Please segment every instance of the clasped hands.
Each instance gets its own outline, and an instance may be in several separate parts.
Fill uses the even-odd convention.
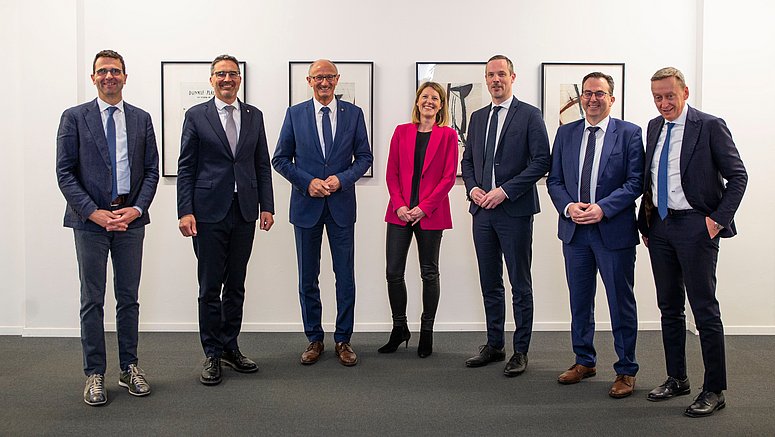
[[[485,192],[482,188],[476,187],[471,192],[470,197],[475,204],[485,209],[493,209],[503,202],[506,198],[505,191],[499,187],[494,188],[488,192]]]
[[[140,216],[140,212],[133,207],[126,207],[113,211],[99,209],[95,210],[89,217],[90,220],[108,231],[126,231],[130,223]]]
[[[426,214],[417,206],[411,209],[406,206],[401,206],[396,212],[399,218],[399,219],[412,225],[413,226],[418,223]]]
[[[341,184],[337,176],[332,175],[324,180],[315,177],[310,183],[308,187],[308,192],[311,197],[326,197],[335,192],[341,188]]]
[[[568,209],[568,215],[574,223],[583,225],[588,224],[594,224],[600,222],[605,215],[599,205],[592,203],[577,202],[569,204]]]

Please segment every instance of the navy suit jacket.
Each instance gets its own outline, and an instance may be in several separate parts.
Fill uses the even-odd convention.
[[[596,203],[603,211],[604,217],[598,224],[602,241],[606,248],[614,250],[637,246],[639,240],[635,215],[635,200],[642,194],[644,151],[640,127],[626,121],[610,118],[601,153],[596,186]],[[558,236],[566,245],[571,242],[577,225],[564,214],[565,207],[570,203],[578,202],[580,150],[586,121],[582,119],[559,127],[552,150],[552,165],[547,181],[547,188],[553,203],[559,213]]]
[[[504,122],[498,142],[494,159],[495,179],[495,187],[501,187],[509,197],[498,207],[503,207],[507,214],[513,217],[532,215],[540,212],[540,208],[536,182],[549,171],[550,163],[548,135],[539,109],[526,103],[519,101],[514,97]],[[468,195],[474,187],[482,187],[482,174],[484,170],[486,132],[491,104],[472,113],[466,145],[461,163],[462,173]],[[474,215],[480,208],[472,200],[468,211]]]
[[[373,159],[369,144],[363,112],[359,107],[341,100],[337,101],[337,124],[333,145],[324,159],[317,131],[313,101],[311,99],[288,108],[272,161],[274,168],[292,184],[290,207],[290,223],[303,228],[310,228],[317,223],[323,211],[324,203],[328,202],[329,210],[335,222],[342,227],[354,225],[356,219],[356,205],[355,184],[365,173],[372,164]],[[331,175],[336,175],[342,187],[325,198],[311,197],[308,192],[309,183],[315,178],[324,180]]]
[[[112,166],[99,107],[95,100],[68,109],[62,114],[57,136],[57,150],[56,167],[58,184],[67,202],[64,218],[64,226],[86,231],[107,232],[104,228],[89,220],[89,216],[98,209],[109,210],[112,199]],[[137,206],[143,211],[142,215],[129,224],[129,229],[144,226],[150,222],[149,208],[156,192],[159,177],[158,164],[158,155],[154,131],[150,115],[145,111],[124,102],[127,137],[128,156],[130,168],[130,188],[126,206]]]
[[[736,235],[736,227],[733,219],[744,194],[748,178],[746,170],[728,128],[722,119],[689,107],[682,143],[680,159],[681,183],[686,199],[692,208],[699,211],[724,227],[719,233],[720,237],[726,238]],[[648,126],[646,148],[644,193],[638,216],[638,225],[641,233],[648,238],[650,218],[653,208],[651,168],[656,147],[665,120],[661,116],[651,120]]]
[[[260,211],[274,213],[272,178],[262,112],[255,107],[240,101],[240,113],[241,119],[240,132],[235,156],[231,150],[213,98],[191,108],[186,112],[182,130],[181,151],[178,165],[177,194],[178,218],[192,213],[196,220],[206,223],[216,223],[223,220],[231,207],[235,183],[242,217],[247,221],[257,221]]]

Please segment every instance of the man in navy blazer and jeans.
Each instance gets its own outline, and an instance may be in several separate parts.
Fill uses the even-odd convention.
[[[256,363],[241,353],[238,342],[242,322],[247,266],[252,249],[257,219],[261,230],[268,231],[272,227],[274,210],[271,170],[262,113],[255,107],[238,100],[237,94],[242,80],[237,59],[229,55],[220,55],[211,62],[210,82],[216,97],[187,110],[183,124],[177,183],[177,203],[180,233],[192,237],[194,250],[198,260],[199,295],[198,300],[200,339],[206,358],[200,378],[202,384],[215,385],[221,382],[221,363],[241,373],[252,373],[258,370]]]
[[[337,67],[329,60],[318,60],[311,65],[306,79],[314,94],[312,99],[290,107],[287,111],[272,162],[275,169],[292,184],[290,208],[290,221],[294,225],[299,279],[299,291],[304,328],[309,344],[301,357],[301,364],[315,364],[323,351],[324,333],[321,322],[322,310],[318,282],[323,229],[327,231],[336,281],[337,316],[334,336],[336,355],[343,366],[357,365],[358,359],[350,344],[354,320],[355,290],[354,265],[354,230],[356,218],[356,204],[355,185],[372,164],[372,154],[369,146],[363,112],[356,106],[335,98],[334,92],[339,79]]]
[[[512,302],[516,327],[513,340],[514,353],[504,369],[505,376],[515,376],[525,372],[533,319],[533,303],[531,274],[533,215],[540,211],[536,182],[547,173],[550,164],[548,138],[540,110],[515,98],[511,91],[516,77],[512,62],[505,56],[495,55],[486,64],[485,78],[493,103],[473,113],[466,145],[461,163],[462,173],[470,203],[469,211],[473,217],[473,237],[477,258],[487,324],[487,344],[480,347],[479,354],[466,360],[467,367],[478,367],[504,359],[505,290],[502,275],[503,260],[505,260],[512,289]]]
[[[602,278],[608,299],[615,349],[619,359],[614,365],[616,379],[609,392],[610,397],[622,398],[632,394],[638,369],[635,354],[637,331],[637,312],[633,289],[636,249],[639,240],[635,215],[635,200],[641,195],[643,175],[643,147],[641,129],[634,124],[610,117],[611,105],[615,102],[613,77],[594,71],[583,78],[581,100],[585,118],[562,126],[558,129],[552,152],[552,165],[547,182],[548,191],[559,214],[558,236],[562,241],[572,318],[571,329],[575,363],[557,379],[560,384],[573,384],[596,374],[596,353],[593,342],[595,330],[594,305],[598,270]]]
[[[660,115],[649,122],[647,131],[644,192],[638,216],[638,225],[650,256],[661,320],[667,375],[666,381],[648,394],[649,401],[661,401],[690,392],[685,353],[686,332],[685,302],[688,298],[699,334],[705,371],[702,391],[684,413],[691,417],[709,416],[726,405],[723,390],[727,389],[723,325],[716,293],[716,270],[720,239],[737,235],[734,219],[747,185],[747,173],[728,128],[722,119],[695,109],[686,104],[689,93],[683,74],[672,66],[657,71],[651,78],[651,93]]]
[[[107,393],[104,388],[104,376],[106,369],[106,355],[103,323],[107,260],[110,253],[114,272],[114,291],[117,303],[116,321],[121,373],[118,383],[135,396],[144,396],[151,392],[143,371],[137,366],[137,351],[139,308],[138,297],[145,227],[150,221],[148,210],[155,194],[159,178],[157,149],[151,118],[148,113],[123,101],[122,90],[127,78],[125,63],[121,55],[111,50],[102,50],[95,56],[91,78],[98,91],[98,99],[66,110],[62,115],[57,138],[57,155],[56,168],[59,186],[67,202],[63,226],[73,228],[81,287],[80,319],[84,366],[87,381],[83,398],[88,405],[101,405],[107,403]]]

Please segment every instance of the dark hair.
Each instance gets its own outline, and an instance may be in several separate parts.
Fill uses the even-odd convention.
[[[514,67],[512,62],[509,58],[504,55],[494,55],[486,62],[488,63],[492,61],[499,60],[505,60],[507,64],[509,71],[510,74],[514,74]]]
[[[212,61],[210,69],[211,75],[214,73],[214,68],[217,63],[221,61],[230,61],[236,64],[239,69],[239,61],[233,56],[227,54],[223,54],[218,56]]]
[[[124,74],[126,74],[126,70],[125,63],[123,58],[120,54],[115,51],[111,50],[102,50],[95,55],[93,62],[93,74],[97,71],[95,70],[96,66],[96,63],[99,58],[103,57],[115,59],[119,60],[121,64]]]
[[[583,78],[582,83],[582,89],[584,84],[588,79],[593,78],[601,78],[606,80],[608,84],[609,88],[609,94],[613,96],[614,88],[614,81],[612,77],[601,72],[593,72],[588,74]]]

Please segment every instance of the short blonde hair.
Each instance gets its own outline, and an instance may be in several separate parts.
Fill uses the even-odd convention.
[[[652,82],[672,77],[675,77],[678,84],[681,88],[686,88],[686,84],[684,76],[681,71],[676,68],[672,67],[666,67],[658,70],[651,78]]]
[[[412,113],[412,123],[416,124],[420,124],[420,113],[417,104],[422,93],[425,89],[430,87],[439,94],[440,98],[441,106],[436,115],[435,124],[439,126],[447,126],[449,123],[449,114],[447,102],[447,94],[443,87],[439,83],[428,81],[420,85],[416,93]]]

